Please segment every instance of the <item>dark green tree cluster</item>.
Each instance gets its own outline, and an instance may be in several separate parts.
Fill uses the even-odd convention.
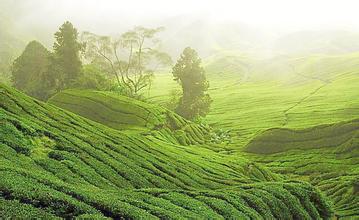
[[[51,60],[54,68],[50,70],[56,78],[56,89],[61,90],[71,87],[81,75],[82,63],[80,57],[80,52],[83,48],[82,44],[78,40],[78,33],[77,29],[73,27],[71,23],[67,21],[60,27],[59,31],[55,33],[55,38],[56,40],[53,47],[54,52],[52,55]]]
[[[43,99],[47,96],[43,91],[45,85],[44,81],[46,80],[48,69],[49,64],[50,66],[49,60],[50,52],[40,43],[36,41],[31,41],[26,47],[23,53],[14,62],[12,66],[12,70],[13,84],[16,88],[23,91],[29,95],[38,98]]]
[[[12,79],[15,87],[23,91],[28,94],[41,100],[46,100],[55,93],[75,85],[82,73],[82,63],[80,58],[80,54],[82,47],[78,40],[78,33],[71,23],[67,21],[60,27],[59,31],[55,33],[55,41],[53,48],[54,49],[53,53],[49,52],[41,43],[34,41],[29,43],[21,55],[21,56],[16,59],[12,66]]]
[[[182,88],[182,96],[180,99],[176,109],[176,112],[185,118],[192,120],[194,120],[199,117],[203,117],[209,112],[209,108],[212,101],[208,93],[206,93],[209,87],[209,83],[206,79],[205,72],[201,64],[201,60],[198,56],[197,52],[193,49],[187,46],[184,50],[179,59],[173,68],[172,72],[175,80],[181,84]]]

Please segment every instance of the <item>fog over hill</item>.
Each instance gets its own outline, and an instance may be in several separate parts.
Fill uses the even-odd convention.
[[[325,219],[359,219],[359,0],[353,0],[155,0],[0,0],[0,219]]]
[[[277,25],[275,19],[270,20],[266,23],[259,24],[256,20],[247,15],[245,8],[254,7],[254,4],[238,5],[238,9],[233,9],[234,3],[230,1],[220,6],[212,1],[208,1],[208,7],[214,7],[204,11],[200,4],[186,1],[182,4],[176,3],[167,3],[158,0],[152,4],[136,6],[136,2],[124,5],[110,1],[105,1],[109,4],[98,4],[94,1],[64,1],[56,2],[41,0],[28,1],[20,0],[5,0],[0,3],[0,14],[7,19],[1,20],[12,22],[11,29],[15,39],[19,35],[26,36],[27,40],[37,39],[51,49],[53,41],[53,34],[65,20],[70,20],[80,31],[89,31],[104,35],[116,36],[138,25],[149,27],[155,27],[162,26],[166,28],[161,37],[164,49],[176,58],[181,51],[181,48],[188,46],[195,48],[204,57],[214,54],[219,51],[230,50],[243,54],[273,56],[287,54],[332,53],[342,53],[356,51],[359,47],[359,34],[357,26],[325,21],[325,15],[334,9],[329,8],[322,12],[323,22],[318,18],[312,21],[310,26],[307,21],[300,22],[289,16],[286,25]],[[2,34],[9,29],[9,25],[1,24]],[[259,8],[257,13],[262,13],[262,18],[267,15]],[[186,4],[191,10],[183,10]],[[218,6],[218,11],[213,10]]]

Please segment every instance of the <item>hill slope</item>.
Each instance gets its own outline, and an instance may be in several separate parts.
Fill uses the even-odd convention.
[[[148,136],[144,136],[138,133],[126,133],[106,127],[66,111],[30,98],[10,88],[0,85],[0,92],[0,174],[0,213],[1,217],[30,218],[67,218],[74,217],[147,219],[166,218],[213,218],[218,219],[234,217],[253,218],[281,218],[285,219],[300,218],[330,218],[331,211],[326,201],[317,190],[310,185],[303,182],[272,182],[280,180],[277,176],[258,165],[241,158],[220,155],[209,150],[176,145]]]
[[[244,149],[244,151],[256,154],[248,156],[258,162],[262,162],[269,166],[273,171],[288,175],[304,177],[325,192],[334,202],[337,215],[342,217],[347,216],[359,216],[358,182],[359,172],[358,166],[359,162],[359,120],[353,120],[345,122],[318,126],[310,128],[293,130],[280,128],[270,129],[255,137]]]
[[[283,56],[269,59],[257,60],[231,53],[226,52],[205,61],[210,87],[210,94],[213,100],[210,113],[206,118],[207,122],[214,127],[229,130],[232,137],[232,143],[225,148],[227,154],[244,157],[266,165],[272,172],[282,174],[287,178],[308,181],[317,186],[331,198],[338,216],[351,218],[359,216],[358,187],[359,166],[358,147],[359,89],[359,54],[355,53],[335,55],[315,55],[295,57]],[[163,104],[169,96],[164,89],[176,86],[171,81],[171,76],[160,75],[156,77],[153,89],[153,100]]]
[[[196,144],[203,143],[210,139],[210,132],[208,127],[195,124],[166,109],[159,106],[146,103],[108,92],[77,90],[68,90],[57,94],[47,102],[77,114],[115,129],[122,130],[129,130],[141,132],[148,132],[157,137],[174,143],[186,144]]]
[[[322,125],[304,129],[299,129],[295,130],[291,129],[277,128],[270,129],[265,131],[251,140],[244,150],[248,152],[260,154],[269,154],[287,151],[290,150],[300,150],[320,148],[335,148],[337,153],[347,153],[359,150],[359,119],[327,125]]]

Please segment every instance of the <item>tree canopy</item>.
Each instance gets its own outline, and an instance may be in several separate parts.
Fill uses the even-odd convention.
[[[31,41],[26,47],[22,54],[15,60],[12,66],[12,78],[14,87],[23,91],[29,95],[43,100],[47,96],[47,92],[43,90],[44,82],[45,75],[47,74],[49,63],[49,58],[50,52],[40,43],[36,41]]]
[[[171,59],[169,55],[163,52],[158,49],[159,44],[159,40],[156,36],[163,28],[157,28],[153,29],[141,27],[135,27],[134,29],[124,33],[117,39],[107,36],[100,36],[89,32],[85,32],[82,37],[86,45],[86,58],[90,60],[91,62],[96,63],[111,74],[116,79],[118,86],[124,88],[126,95],[134,97],[138,96],[139,92],[150,85],[154,76],[153,74],[157,67],[171,64]]]
[[[186,118],[192,120],[198,117],[204,116],[208,113],[210,105],[212,101],[210,97],[206,92],[209,87],[209,83],[206,79],[205,72],[201,64],[201,60],[198,56],[197,52],[193,49],[187,46],[184,50],[179,59],[173,68],[172,72],[175,80],[181,84],[183,92],[176,109],[176,112]]]
[[[53,46],[54,52],[51,59],[52,65],[51,63],[52,69],[50,70],[52,74],[56,79],[56,84],[57,90],[62,90],[70,87],[78,78],[81,74],[82,66],[82,62],[80,57],[80,53],[83,49],[83,45],[78,41],[78,32],[76,28],[67,20],[59,29],[55,34],[55,39],[56,41]]]

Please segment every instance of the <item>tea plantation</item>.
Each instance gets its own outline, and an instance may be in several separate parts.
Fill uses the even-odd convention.
[[[216,147],[211,149],[225,155],[248,159],[264,165],[274,173],[281,174],[285,179],[307,181],[322,190],[330,199],[333,204],[336,216],[342,219],[354,219],[359,218],[358,183],[359,177],[358,131],[359,107],[359,53],[332,55],[289,56],[280,56],[268,59],[254,59],[249,56],[224,51],[223,53],[205,59],[206,70],[210,84],[209,92],[213,100],[210,112],[205,121],[215,129],[221,129],[230,134],[231,140],[228,144]],[[172,79],[171,74],[158,74],[154,86],[150,99],[155,103],[165,104],[170,98],[170,91],[178,86]]]
[[[118,219],[181,219],[185,218],[198,219],[208,218],[215,219],[231,218],[246,219],[329,219],[333,213],[330,202],[315,188],[306,182],[285,180],[281,175],[275,174],[265,168],[242,157],[220,154],[199,145],[181,145],[147,134],[121,129],[117,130],[87,119],[49,104],[42,103],[8,87],[0,85],[0,174],[0,215],[4,218],[38,218],[49,219],[64,218],[97,219],[113,218]]]

